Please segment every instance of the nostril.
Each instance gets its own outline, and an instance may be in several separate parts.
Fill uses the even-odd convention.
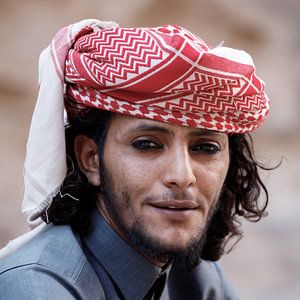
[[[178,177],[177,179],[169,180],[168,179],[165,183],[165,185],[171,188],[179,188],[180,190],[184,190],[193,185],[196,181],[195,177],[184,177],[180,178]]]

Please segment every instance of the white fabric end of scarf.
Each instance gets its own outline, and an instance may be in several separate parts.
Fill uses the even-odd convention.
[[[23,210],[24,216],[25,214],[27,216],[26,220],[29,225],[29,228],[34,228],[39,225],[43,222],[40,217],[42,213],[46,211],[47,214],[47,210],[50,206],[54,197],[60,192],[61,185],[58,187],[52,192],[48,195],[46,199],[39,204],[39,206],[34,208],[35,209],[27,210]]]
[[[39,91],[37,101],[33,115],[27,145],[26,156],[24,166],[24,194],[22,206],[22,211],[28,216],[27,220],[31,228],[35,227],[36,221],[43,212],[50,206],[52,199],[59,191],[67,172],[65,137],[65,124],[64,95],[64,68],[66,56],[74,41],[76,34],[84,27],[89,26],[96,30],[100,30],[106,28],[118,27],[118,24],[114,22],[104,22],[93,19],[87,19],[71,25],[62,29],[58,32],[50,45],[41,53],[39,61]]]

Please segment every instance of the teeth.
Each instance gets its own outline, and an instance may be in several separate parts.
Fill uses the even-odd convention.
[[[177,207],[173,206],[168,206],[168,208],[169,208],[173,209]]]

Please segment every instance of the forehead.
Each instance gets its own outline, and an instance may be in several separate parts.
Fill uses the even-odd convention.
[[[119,114],[115,114],[111,121],[109,131],[115,134],[121,134],[147,132],[151,131],[156,132],[160,132],[165,134],[174,135],[179,133],[183,135],[189,136],[206,135],[227,137],[227,134],[211,130],[192,127],[183,126],[176,124],[168,123],[147,119],[138,118]]]

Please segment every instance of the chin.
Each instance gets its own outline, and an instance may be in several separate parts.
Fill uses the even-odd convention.
[[[173,238],[169,237],[165,238],[160,237],[162,236],[156,238],[158,244],[160,244],[162,248],[168,249],[176,251],[183,251],[191,247],[193,244],[201,239],[201,237],[182,237],[179,235],[178,235]]]
[[[201,240],[203,235],[205,231],[199,223],[197,227],[193,226],[183,226],[180,224],[172,224],[167,226],[162,226],[159,228],[152,228],[148,226],[143,231],[147,236],[156,241],[167,248],[178,248],[183,249],[188,248],[197,241]]]
[[[199,228],[198,232],[193,235],[189,234],[185,231],[169,231],[171,230],[161,231],[161,234],[148,230],[139,221],[130,228],[127,232],[127,236],[132,246],[146,257],[153,261],[157,261],[164,263],[172,262],[181,265],[183,264],[190,268],[197,264],[200,260],[203,246],[205,242],[205,234]]]

